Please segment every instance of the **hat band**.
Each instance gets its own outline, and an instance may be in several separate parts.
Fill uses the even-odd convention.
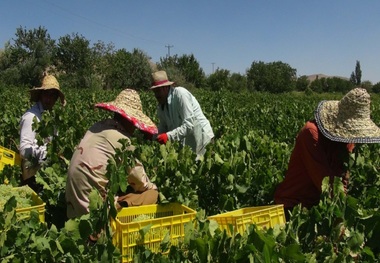
[[[163,84],[169,81],[167,80],[161,80],[163,81],[158,81],[154,82],[153,86],[154,85],[155,86]]]

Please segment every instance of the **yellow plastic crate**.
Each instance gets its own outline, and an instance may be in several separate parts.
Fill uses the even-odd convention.
[[[247,228],[247,225],[255,224],[258,228],[262,229],[266,229],[271,228],[278,224],[285,224],[286,221],[284,212],[283,205],[271,205],[269,206],[264,206],[252,207],[244,208],[208,217],[209,220],[215,220],[219,224],[219,228],[222,230],[226,229],[228,234],[232,234],[230,230],[230,224],[233,228],[233,231],[238,233],[243,234]]]
[[[20,165],[21,163],[21,159],[19,154],[13,151],[2,146],[0,146],[0,171],[2,171],[5,165],[9,164],[10,165]]]
[[[30,217],[30,213],[32,210],[36,210],[38,212],[40,221],[45,223],[45,204],[41,198],[31,189],[29,190],[33,192],[31,197],[32,201],[32,206],[28,207],[20,208],[16,208],[16,211],[17,219],[20,220],[26,219]],[[15,192],[19,191],[23,188],[21,187],[25,187],[29,188],[29,186],[24,186],[20,187],[13,187],[10,191],[15,193]],[[9,198],[11,197],[10,195]]]
[[[45,222],[45,205],[46,205],[43,201],[38,195],[38,194],[33,191],[32,196],[32,201],[33,205],[30,207],[16,209],[16,215],[17,213],[19,219],[24,219],[29,217],[30,215],[30,211],[35,210],[39,213],[39,216],[40,222]],[[16,190],[20,188],[18,187],[14,187],[15,191],[18,191]]]
[[[113,244],[119,248],[123,256],[122,262],[129,262],[133,260],[134,248],[138,245],[142,245],[154,252],[160,251],[160,244],[168,232],[172,246],[173,245],[177,245],[180,240],[184,238],[185,233],[184,232],[185,224],[192,223],[196,216],[196,211],[178,203],[169,203],[171,204],[148,205],[124,208],[119,211],[115,220],[111,222],[114,233],[113,240]],[[145,227],[148,227],[150,224],[150,229],[145,235],[143,240],[139,231]],[[134,222],[133,220],[137,220],[143,216],[148,219]]]

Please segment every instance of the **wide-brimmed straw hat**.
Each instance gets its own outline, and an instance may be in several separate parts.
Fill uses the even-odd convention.
[[[152,89],[164,86],[168,86],[174,84],[174,82],[168,80],[168,79],[167,75],[165,71],[159,71],[152,73],[152,75],[153,80],[152,87],[149,89]]]
[[[36,102],[39,100],[40,94],[42,91],[51,90],[57,90],[59,94],[60,100],[63,106],[64,105],[66,104],[65,96],[61,90],[59,84],[57,80],[54,76],[50,75],[46,75],[43,79],[42,82],[41,87],[35,87],[29,90],[30,92],[31,101]]]
[[[157,134],[158,131],[156,126],[150,118],[144,114],[142,110],[142,106],[139,94],[135,90],[131,89],[125,89],[118,95],[114,101],[101,103],[96,104],[95,107],[100,108],[120,114],[123,117],[128,120],[137,128],[145,132],[152,134]]]
[[[350,91],[339,101],[321,101],[318,106],[315,112],[315,117],[317,124],[323,135],[333,141],[348,143],[380,143],[380,129],[370,118],[370,96],[366,90],[362,88],[355,88]]]

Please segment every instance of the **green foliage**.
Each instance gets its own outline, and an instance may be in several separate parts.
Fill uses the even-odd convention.
[[[302,76],[298,78],[297,77],[296,86],[296,90],[299,91],[306,91],[310,83],[310,82],[307,77],[307,76],[304,75]]]
[[[93,55],[90,46],[90,41],[81,36],[77,34],[67,35],[59,38],[55,51],[54,64],[58,72],[66,72],[61,79],[61,85],[66,86],[73,88],[88,88],[93,86],[92,76],[94,75],[93,64]]]
[[[51,65],[53,52],[55,41],[51,39],[46,29],[40,26],[36,29],[30,30],[20,27],[16,31],[16,37],[13,44],[6,46],[5,52],[5,56],[2,56],[1,69],[1,79],[9,85],[16,85],[23,86],[23,85],[31,87],[39,85],[44,71]]]
[[[2,116],[2,120],[0,123],[0,142],[2,146],[14,151],[18,153],[19,141],[18,136],[11,136],[19,133],[19,124],[20,118],[29,107],[30,107],[28,90],[23,88],[14,89],[10,89],[5,87],[0,87],[0,93],[3,101],[0,105],[0,109]],[[18,100],[12,100],[16,91],[17,92]]]
[[[147,55],[138,49],[134,49],[132,53],[128,52],[124,49],[121,49],[112,54],[108,54],[106,57],[108,65],[113,65],[107,69],[104,74],[105,87],[114,89],[119,90],[125,88],[133,88],[137,90],[141,90],[146,89],[151,86],[151,72],[149,63]]]
[[[372,91],[372,92],[376,93],[380,93],[380,82],[376,83],[374,86],[373,84]]]
[[[17,188],[17,192],[12,185],[0,184],[0,211],[2,211],[6,202],[7,202],[10,197],[14,197],[16,200],[17,204],[16,208],[25,208],[29,207],[33,205],[32,201],[32,197],[33,191],[31,188],[24,186]]]
[[[151,85],[151,68],[149,58],[149,56],[141,50],[137,49],[134,49],[131,54],[131,59],[129,63],[129,70],[125,73],[128,75],[130,82],[128,86],[125,86],[138,90],[147,90]]]
[[[372,82],[368,81],[362,81],[360,85],[360,87],[364,88],[365,89],[370,93],[372,92],[373,85]]]
[[[198,99],[216,134],[215,141],[207,147],[206,153],[201,160],[195,161],[195,155],[190,149],[171,142],[165,145],[143,140],[138,132],[131,142],[136,147],[133,152],[125,150],[129,145],[124,141],[124,146],[107,165],[107,175],[110,179],[107,195],[102,197],[97,191],[91,192],[90,214],[69,221],[65,217],[66,210],[64,198],[67,170],[73,151],[87,129],[96,121],[113,115],[109,112],[92,108],[96,102],[113,100],[119,92],[111,90],[101,91],[64,89],[68,102],[65,108],[58,104],[51,112],[44,114],[40,123],[35,124],[39,140],[48,135],[56,133],[48,147],[48,159],[37,175],[37,181],[45,187],[40,197],[46,204],[45,223],[40,222],[37,214],[32,212],[30,220],[17,221],[15,213],[16,200],[10,198],[0,215],[0,259],[4,262],[111,262],[120,261],[118,249],[112,243],[113,234],[109,224],[110,218],[115,217],[114,194],[117,189],[126,187],[127,168],[132,166],[135,157],[142,162],[149,177],[160,189],[160,202],[179,202],[197,210],[198,216],[194,225],[187,226],[184,239],[177,245],[169,245],[166,239],[162,243],[163,248],[169,246],[169,252],[153,251],[144,246],[138,247],[134,256],[137,262],[218,262],[374,262],[380,257],[379,192],[380,185],[378,171],[380,161],[378,144],[357,146],[357,154],[347,161],[351,176],[347,195],[343,194],[341,181],[329,182],[325,180],[320,203],[309,210],[296,206],[289,221],[284,225],[261,230],[252,225],[246,232],[229,235],[217,228],[214,221],[207,220],[207,216],[246,207],[273,204],[273,193],[275,188],[283,179],[296,135],[307,119],[313,118],[313,112],[320,99],[339,99],[344,95],[293,92],[279,95],[266,93],[195,90],[194,94]],[[16,151],[19,143],[18,122],[23,112],[30,106],[26,89],[3,89],[0,96],[4,121],[0,126],[0,136],[6,147]],[[156,122],[156,101],[151,91],[140,91],[144,112]],[[6,178],[14,187],[20,175],[20,166],[6,166],[0,174],[0,181],[4,182]],[[373,121],[380,122],[379,96],[373,93],[371,107]],[[99,234],[99,238],[95,245],[88,245],[89,234]],[[329,190],[332,184],[334,194],[331,198]]]
[[[270,63],[265,63],[261,61],[257,62],[255,60],[247,71],[248,89],[254,91],[263,91],[268,92],[277,93],[295,90],[296,74],[296,69],[292,68],[287,64],[279,61]]]
[[[352,74],[351,81],[337,78],[335,80],[313,81],[312,86],[307,83],[306,75],[296,79],[296,70],[286,63],[279,61],[267,63],[254,61],[244,75],[237,73],[231,73],[227,70],[220,70],[207,77],[193,54],[176,55],[161,58],[157,64],[151,61],[149,55],[138,49],[128,51],[124,48],[116,50],[113,43],[104,44],[101,40],[90,46],[90,41],[77,33],[60,37],[57,42],[51,39],[45,28],[41,27],[37,29],[29,30],[20,27],[16,31],[16,38],[6,43],[4,51],[0,55],[0,82],[9,85],[33,87],[38,85],[44,72],[51,73],[57,75],[62,87],[81,88],[117,90],[129,87],[138,90],[144,90],[151,85],[151,72],[160,69],[166,70],[170,79],[174,81],[176,85],[185,87],[191,90],[198,88],[217,90],[228,90],[240,92],[251,91],[261,91],[273,93],[279,93],[293,91],[303,91],[310,89],[315,92],[346,92],[354,85],[361,85],[361,69],[358,60],[355,70]],[[371,92],[372,83],[363,83],[367,89]]]
[[[353,83],[347,80],[341,78],[335,77],[331,77],[327,78],[318,78],[311,82],[312,83],[308,86],[313,91],[318,93],[329,92],[339,92],[343,94],[346,93],[354,87]]]
[[[232,73],[229,79],[230,85],[230,89],[231,91],[242,92],[246,92],[247,90],[247,77],[244,75],[239,74],[241,73]]]
[[[47,224],[39,221],[39,216],[37,212],[32,210],[29,219],[19,220],[15,212],[16,202],[13,196],[5,205],[3,212],[0,212],[0,258],[2,262],[100,262],[120,262],[119,251],[113,247],[112,242],[109,238],[99,238],[98,242],[92,246],[88,244],[87,239],[93,228],[92,222],[89,218],[84,216],[75,220],[70,220],[66,222],[64,227],[59,229],[54,225],[50,226]]]
[[[181,83],[177,81],[177,74],[183,77],[186,83],[193,84],[196,88],[200,88],[204,86],[205,79],[205,75],[197,60],[195,58],[193,54],[190,55],[184,55],[180,56],[176,55],[164,58],[160,58],[159,68],[166,70],[169,77],[171,77],[170,79],[174,81],[179,85],[181,85]],[[173,73],[173,70],[178,71]]]
[[[207,88],[213,91],[231,90],[231,87],[229,82],[230,76],[230,72],[227,70],[223,70],[218,68],[216,71],[207,78]]]
[[[354,85],[359,86],[361,84],[362,70],[361,72],[360,62],[358,61],[356,61],[355,71],[352,72],[350,78],[350,80]]]

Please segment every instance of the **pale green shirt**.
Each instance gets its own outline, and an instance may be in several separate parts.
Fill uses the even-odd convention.
[[[167,104],[163,107],[159,104],[157,109],[159,121],[158,130],[159,133],[167,133],[169,140],[179,141],[184,145],[188,145],[198,156],[205,154],[205,148],[214,136],[212,128],[209,121],[205,116],[196,98],[186,89],[182,87],[171,87],[167,99]]]

